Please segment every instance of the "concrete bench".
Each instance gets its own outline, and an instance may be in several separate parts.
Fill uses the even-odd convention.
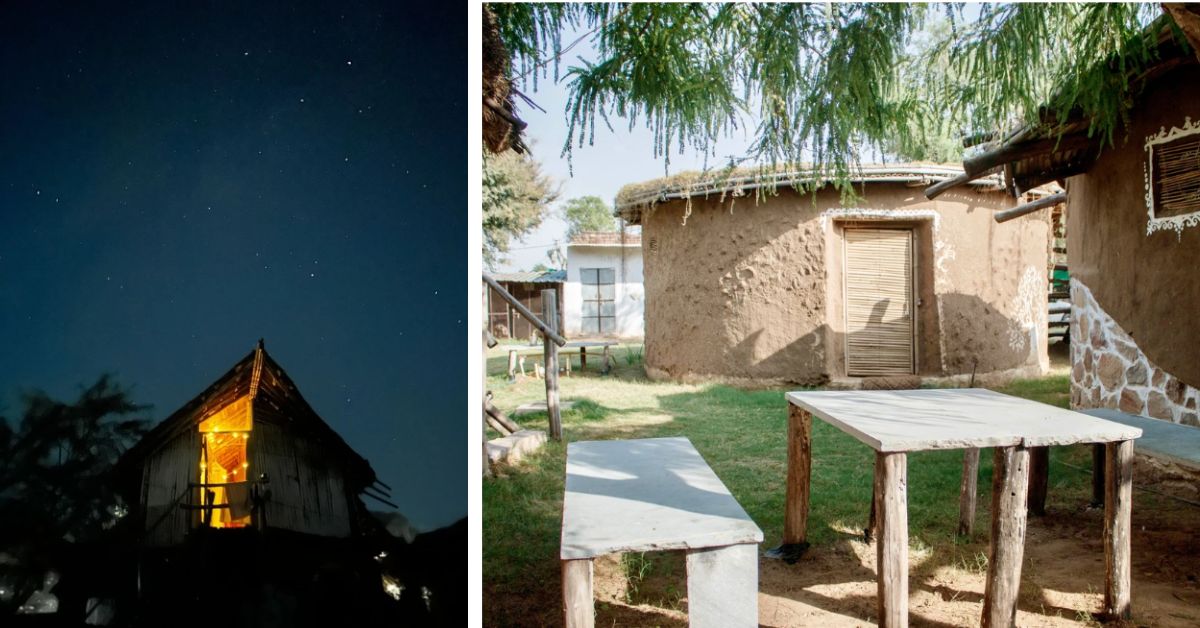
[[[592,559],[610,553],[676,550],[686,550],[689,621],[691,627],[733,628],[758,626],[758,544],[764,536],[686,437],[632,440],[575,442],[568,444],[561,549],[565,625],[569,628],[594,627]]]
[[[601,349],[603,362],[601,373],[608,374],[611,370],[613,362],[610,349],[618,344],[613,341],[571,341],[557,350],[558,356],[580,355],[580,369],[587,370],[587,351],[589,347]],[[542,345],[509,345],[507,349],[508,353],[508,373],[509,379],[514,379],[518,368],[521,374],[526,376],[523,356],[542,355],[544,350]],[[567,376],[571,376],[571,361],[569,357],[561,363]]]
[[[1086,409],[1079,412],[1103,419],[1142,429],[1143,436],[1135,442],[1134,454],[1140,454],[1192,469],[1200,469],[1200,428],[1182,425],[1163,420],[1130,414],[1107,408]],[[1097,487],[1103,487],[1104,469],[1103,458],[1093,454],[1093,504],[1103,503],[1102,494],[1097,492]]]

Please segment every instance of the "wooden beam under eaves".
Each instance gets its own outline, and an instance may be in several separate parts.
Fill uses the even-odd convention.
[[[1041,209],[1054,206],[1067,200],[1067,192],[1060,192],[1025,204],[1009,209],[998,212],[993,216],[997,223],[1002,223],[1034,212]]]
[[[941,181],[925,189],[924,194],[928,200],[932,200],[943,193],[953,188],[990,175],[994,173],[997,169],[991,169],[974,175],[965,173],[952,178]]]

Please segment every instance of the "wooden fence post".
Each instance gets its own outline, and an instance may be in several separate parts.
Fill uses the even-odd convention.
[[[560,442],[563,438],[559,403],[558,384],[558,365],[557,346],[549,334],[544,334],[545,380],[548,418],[551,438]],[[552,289],[542,290],[543,322],[552,333],[557,333],[558,315],[556,291]]]

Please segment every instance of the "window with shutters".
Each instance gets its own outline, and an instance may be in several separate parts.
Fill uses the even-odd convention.
[[[615,268],[584,268],[579,271],[582,296],[582,330],[583,334],[606,335],[615,333]]]
[[[1193,134],[1149,146],[1152,177],[1151,185],[1152,199],[1152,214],[1154,218],[1169,218],[1200,212],[1200,134]]]

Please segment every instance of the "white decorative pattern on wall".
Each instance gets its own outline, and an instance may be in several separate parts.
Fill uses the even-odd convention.
[[[1072,307],[1071,318],[1071,406],[1076,409],[1111,408],[1126,412],[1200,427],[1197,415],[1197,404],[1200,399],[1200,391],[1185,384],[1152,363],[1142,352],[1132,337],[1101,308],[1086,285],[1073,278],[1070,282]]]
[[[1200,133],[1200,120],[1193,123],[1191,117],[1185,117],[1182,127],[1172,127],[1168,130],[1164,127],[1160,127],[1160,132],[1146,137],[1144,148],[1146,155],[1144,166],[1145,192],[1145,199],[1147,207],[1148,219],[1146,235],[1149,235],[1159,230],[1172,230],[1180,235],[1184,228],[1200,225],[1200,211],[1174,216],[1157,217],[1155,210],[1154,185],[1154,152],[1156,147],[1187,136]]]

